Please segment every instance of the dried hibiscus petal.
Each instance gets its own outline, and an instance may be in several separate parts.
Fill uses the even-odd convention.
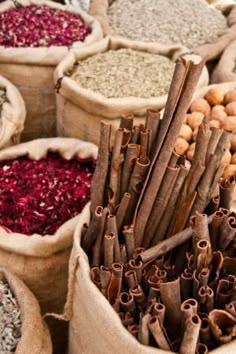
[[[77,41],[84,41],[87,35],[91,33],[91,29],[79,15],[66,11],[46,6],[28,5],[30,6],[22,6],[15,8],[11,8],[4,12],[0,13],[0,45],[7,47],[38,47],[61,46],[70,46]]]
[[[0,161],[0,225],[12,231],[30,235],[34,233],[38,233],[42,235],[49,234],[54,234],[61,225],[68,220],[79,214],[84,206],[89,201],[92,175],[94,168],[93,163],[85,162],[79,162],[77,159],[67,160],[56,154],[50,153],[47,157],[38,161],[29,159],[28,157],[21,157],[16,160]]]

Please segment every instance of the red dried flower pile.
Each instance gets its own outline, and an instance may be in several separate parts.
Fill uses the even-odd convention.
[[[28,5],[30,6],[21,6],[16,8],[12,8],[0,14],[0,45],[7,47],[34,47],[65,46],[69,46],[78,41],[84,41],[87,35],[91,33],[91,29],[78,14],[74,14],[70,12],[45,6]]]
[[[17,159],[0,162],[0,225],[8,229],[13,232],[17,232],[29,235],[36,233],[43,235],[48,234],[54,234],[57,229],[65,222],[80,213],[85,204],[87,203],[90,197],[90,192],[91,180],[94,168],[93,163],[81,162],[75,159],[67,160],[56,154],[49,154],[49,156],[38,161],[23,157]]]

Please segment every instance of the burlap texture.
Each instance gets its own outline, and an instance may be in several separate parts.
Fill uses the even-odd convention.
[[[21,337],[16,349],[15,354],[52,354],[52,345],[50,335],[46,324],[42,319],[38,302],[33,294],[23,282],[15,275],[10,272],[4,268],[0,268],[0,279],[4,280],[8,283],[11,290],[15,296],[21,312],[21,319],[22,323],[21,330]]]
[[[134,114],[138,123],[143,121],[147,108],[154,109],[160,109],[164,107],[167,97],[166,95],[157,97],[149,98],[128,97],[122,98],[107,98],[98,93],[84,88],[65,74],[78,60],[82,60],[95,54],[108,51],[110,49],[116,50],[122,48],[129,48],[165,56],[174,61],[180,54],[187,51],[186,47],[178,46],[167,46],[154,43],[146,43],[138,41],[133,41],[119,37],[109,37],[109,36],[99,42],[81,50],[73,50],[63,59],[57,67],[54,74],[55,83],[58,83],[57,108],[57,130],[59,136],[64,136],[75,137],[93,142],[98,144],[99,140],[100,124],[101,120],[107,121],[112,123],[113,129],[118,128],[121,114]],[[208,73],[205,67],[199,82],[199,86],[204,86],[208,84]]]
[[[68,52],[69,48],[64,46],[60,47],[53,46],[49,47],[29,48],[5,48],[0,46],[0,72],[16,86],[22,95],[26,105],[27,113],[25,128],[22,136],[23,140],[29,140],[37,138],[56,136],[56,105],[53,80],[53,72],[55,67]],[[71,48],[81,48],[102,38],[102,32],[100,24],[93,18],[86,13],[70,5],[65,6],[48,0],[17,0],[21,5],[25,6],[30,4],[41,5],[46,5],[53,8],[66,10],[70,12],[79,14],[92,29],[91,34],[87,36],[84,42],[75,42]],[[0,4],[0,12],[3,12],[10,8],[14,7],[14,2],[10,0]]]
[[[26,115],[25,105],[21,95],[15,86],[10,82],[6,79],[0,76],[0,88],[6,90],[7,101],[3,103],[3,104],[0,116],[1,121],[0,136],[0,149],[14,144],[20,140],[20,135],[24,128],[25,117]]]
[[[236,64],[236,40],[235,40],[226,48],[211,76],[211,82],[214,83],[218,83],[232,81],[236,81],[236,72],[234,72],[234,71]]]
[[[194,48],[190,48],[193,52],[200,55],[208,60],[212,60],[218,58],[227,46],[235,39],[236,35],[236,28],[231,21],[227,21],[229,26],[226,30],[214,43],[206,44]],[[114,1],[104,0],[91,0],[90,8],[89,13],[95,18],[99,21],[103,29],[104,35],[113,35],[112,30],[109,23],[108,11],[109,5]],[[226,15],[231,11],[235,4],[235,2],[233,6],[232,0],[229,0],[227,4],[224,0],[214,1],[211,6],[213,6],[220,10]]]
[[[66,300],[68,275],[68,265],[73,239],[73,234],[76,224],[80,218],[80,214],[65,223],[60,227],[54,235],[48,235],[42,236],[38,234],[34,234],[30,237],[23,234],[13,233],[7,233],[4,229],[0,227],[0,267],[5,267],[19,276],[26,284],[34,294],[39,302],[43,314],[54,312],[58,313],[62,311]],[[77,156],[81,159],[96,158],[97,154],[97,148],[95,145],[74,139],[58,138],[51,138],[47,139],[40,139],[8,148],[0,151],[0,160],[11,159],[27,154],[32,159],[39,159],[47,155],[48,151],[58,152],[64,157],[68,159]],[[53,341],[55,352],[65,354],[66,346],[66,323],[51,318],[47,318]]]
[[[67,303],[65,307],[64,318],[70,320],[69,327],[69,343],[68,354],[109,354],[113,353],[118,354],[171,354],[172,352],[141,345],[123,326],[117,314],[106,299],[93,283],[90,278],[90,269],[87,257],[80,245],[81,228],[84,222],[89,222],[90,216],[90,205],[88,204],[83,211],[77,225],[74,236],[74,243],[71,255],[69,269],[69,289]],[[230,343],[210,352],[210,354],[235,354],[236,350],[236,340]]]

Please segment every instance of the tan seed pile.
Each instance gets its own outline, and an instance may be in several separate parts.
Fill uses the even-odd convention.
[[[119,98],[132,96],[145,98],[156,97],[161,95],[165,95],[168,91],[174,68],[174,63],[166,57],[160,55],[137,51],[130,49],[121,49],[119,50],[110,50],[104,53],[100,53],[86,59],[77,63],[69,75],[84,88],[94,91],[108,98]]]
[[[10,353],[14,353],[18,343],[21,337],[21,327],[20,310],[15,298],[8,284],[0,280],[0,353],[6,354]]]
[[[127,0],[115,0],[110,7],[108,14],[111,27],[114,34],[123,36],[135,40],[151,41],[166,44],[182,44],[189,48],[193,48],[199,45],[213,42],[227,27],[226,19],[221,12],[209,6],[205,0]]]

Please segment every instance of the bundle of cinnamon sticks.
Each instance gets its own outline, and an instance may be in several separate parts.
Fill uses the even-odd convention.
[[[219,129],[209,127],[208,122],[205,118],[199,129],[194,157],[191,166],[184,156],[178,156],[174,150],[174,145],[203,66],[203,61],[194,62],[186,56],[178,58],[163,118],[155,110],[148,110],[145,124],[133,127],[133,116],[122,117],[120,127],[115,133],[114,146],[110,146],[111,125],[102,122],[98,161],[92,182],[91,205],[91,221],[89,225],[84,225],[82,232],[82,246],[90,258],[92,279],[119,315],[124,326],[143,344],[156,346],[163,349],[177,351],[181,354],[204,353],[236,337],[236,306],[235,302],[236,270],[236,214],[230,210],[235,183],[235,179],[221,180],[224,168],[223,157],[228,147],[230,134]],[[223,328],[227,322],[227,334]]]

